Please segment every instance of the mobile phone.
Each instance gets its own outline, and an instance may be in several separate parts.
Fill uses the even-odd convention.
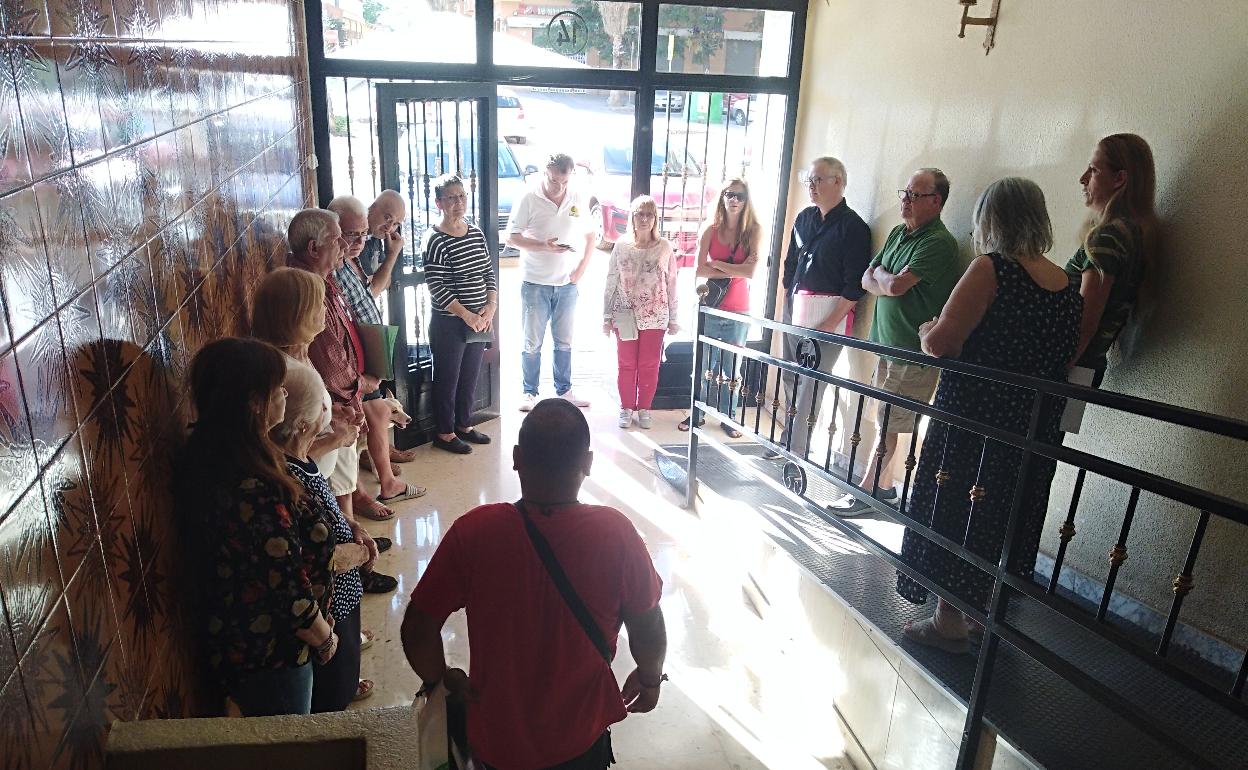
[[[561,242],[557,242],[556,245],[561,248],[565,250],[570,251],[574,249],[570,244],[563,243]]]

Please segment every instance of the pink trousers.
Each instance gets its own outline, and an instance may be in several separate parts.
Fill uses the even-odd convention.
[[[660,329],[639,330],[637,340],[629,341],[620,340],[617,333],[618,386],[622,409],[650,409],[657,388],[659,368],[661,360],[665,330]]]

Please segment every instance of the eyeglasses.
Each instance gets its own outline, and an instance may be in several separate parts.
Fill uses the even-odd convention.
[[[633,213],[633,217],[636,219],[655,219],[657,215],[653,214],[654,213],[638,211]]]
[[[816,176],[808,176],[804,175],[799,179],[802,183],[808,186],[817,186],[825,182],[831,182],[836,181],[838,177],[834,175],[826,177]]]
[[[938,196],[938,193],[919,193],[903,189],[897,190],[898,198],[903,201],[914,201],[926,197],[934,197]]]
[[[345,231],[341,234],[343,239],[349,242],[358,242],[366,240],[369,234],[367,230],[363,231],[355,231],[349,232]]]
[[[722,197],[726,200],[742,202],[746,201],[748,197],[747,193],[735,191],[725,191]]]

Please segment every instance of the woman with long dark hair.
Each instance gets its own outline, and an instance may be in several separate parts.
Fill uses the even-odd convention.
[[[1092,213],[1081,247],[1065,266],[1066,273],[1079,278],[1084,307],[1078,348],[1073,364],[1093,370],[1092,383],[1098,387],[1107,367],[1107,355],[1133,314],[1151,262],[1155,259],[1159,237],[1159,225],[1155,209],[1155,168],[1151,149],[1145,140],[1135,134],[1112,134],[1099,141],[1080,180],[1086,205]]]
[[[187,558],[187,574],[195,576],[191,600],[207,665],[246,717],[310,712],[313,676],[309,661],[328,662],[335,655],[338,639],[326,617],[330,595],[333,542],[328,524],[306,503],[304,490],[287,472],[283,455],[269,437],[269,430],[283,421],[287,396],[282,384],[287,367],[282,354],[270,345],[256,340],[226,338],[206,344],[196,355],[189,370],[196,420],[178,463],[176,490],[181,538]]]

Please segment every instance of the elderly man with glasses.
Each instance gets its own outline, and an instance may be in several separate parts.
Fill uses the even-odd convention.
[[[819,157],[811,163],[804,177],[812,205],[800,212],[795,220],[784,264],[783,284],[786,292],[785,322],[822,331],[844,334],[852,334],[853,310],[865,293],[859,279],[871,257],[871,235],[869,227],[844,199],[847,175],[843,162],[833,157]],[[803,379],[794,392],[789,382],[792,378],[785,379],[788,401],[797,410],[790,427],[787,421],[780,442],[799,456],[810,453],[810,431],[820,412],[821,383]],[[841,352],[841,346],[823,343],[819,347],[819,370],[832,372]],[[785,358],[796,359],[798,340],[791,335],[784,335]],[[778,459],[779,452],[768,455]]]
[[[962,273],[956,241],[939,218],[950,192],[949,178],[939,168],[921,168],[911,176],[905,189],[898,190],[903,224],[896,226],[861,278],[863,288],[877,297],[869,336],[872,342],[913,351],[920,351],[919,326],[939,315]],[[880,458],[873,451],[863,476],[863,485],[873,485],[879,467],[878,499],[896,505],[900,492],[895,487],[897,474],[890,468],[902,433],[916,432],[917,414],[879,402],[876,420],[883,437],[885,453]],[[929,402],[935,390],[940,373],[937,369],[881,356],[872,377],[872,386],[918,401]],[[855,516],[870,511],[869,504],[848,494],[827,506],[831,512],[843,516]]]

